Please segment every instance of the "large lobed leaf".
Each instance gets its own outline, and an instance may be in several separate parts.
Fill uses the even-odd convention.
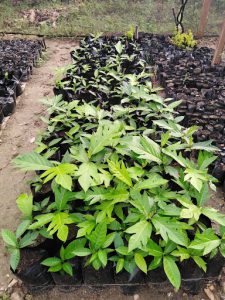
[[[39,170],[47,170],[52,167],[53,167],[53,163],[41,155],[35,152],[31,152],[23,155],[20,155],[16,158],[13,161],[14,164],[21,169],[26,171],[30,170],[34,171]]]

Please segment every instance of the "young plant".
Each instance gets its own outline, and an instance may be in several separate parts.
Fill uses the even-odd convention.
[[[62,246],[59,253],[59,257],[50,257],[42,261],[42,265],[49,267],[48,271],[51,272],[60,272],[62,275],[66,273],[67,274],[71,276],[73,276],[73,268],[70,260],[76,256],[80,257],[89,255],[92,252],[87,248],[85,248],[85,245],[86,241],[83,237],[83,239],[78,239],[72,242],[66,247]]]
[[[10,255],[10,265],[13,271],[16,271],[20,261],[20,249],[25,248],[28,246],[32,245],[35,241],[38,235],[38,232],[34,232],[28,231],[23,237],[19,236],[18,238],[18,229],[17,231],[17,235],[11,231],[7,229],[2,229],[2,237],[6,245],[6,248]]]
[[[178,30],[173,36],[171,40],[174,45],[175,45],[179,48],[184,49],[188,49],[196,47],[197,43],[197,42],[198,41],[194,40],[192,31],[190,30],[186,33],[182,33],[182,32]]]

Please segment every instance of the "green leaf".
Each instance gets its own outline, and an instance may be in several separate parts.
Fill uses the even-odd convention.
[[[92,162],[88,162],[86,163],[82,163],[79,168],[75,175],[77,175],[79,176],[78,181],[81,186],[86,193],[89,188],[89,187],[97,185],[101,183],[102,183],[100,178],[96,164],[95,164]]]
[[[222,238],[220,248],[219,249],[222,256],[225,257],[225,240],[223,239]]]
[[[73,223],[73,219],[71,218],[70,217],[68,213],[62,212],[58,212],[54,214],[53,218],[52,218],[47,230],[49,231],[51,235],[52,235],[57,232],[57,237],[64,242],[66,241],[68,234],[68,224],[72,224]]]
[[[78,248],[74,249],[71,253],[72,254],[75,256],[84,257],[90,255],[92,253],[90,249],[86,248]]]
[[[4,241],[6,244],[6,245],[16,248],[18,247],[18,244],[17,239],[14,233],[11,231],[7,229],[2,229],[2,237]]]
[[[129,173],[124,164],[123,161],[119,162],[120,161],[112,161],[108,160],[108,164],[110,172],[120,180],[125,183],[129,186],[132,186],[132,181],[130,177]]]
[[[185,171],[186,174],[184,178],[184,181],[189,181],[192,186],[199,192],[201,192],[202,187],[204,182],[208,181],[208,175],[204,172],[206,171],[199,170],[192,168],[187,168]]]
[[[94,228],[96,224],[94,220],[90,220],[82,222],[77,225],[80,229],[79,229],[77,234],[77,238],[90,234]]]
[[[120,40],[115,46],[116,50],[118,54],[122,54],[122,52],[124,48],[124,47],[121,42]]]
[[[154,270],[161,266],[162,262],[162,256],[157,256],[159,257],[154,257],[154,258],[151,262],[148,268],[149,271]]]
[[[132,201],[130,201],[131,204],[138,209],[140,213],[144,215],[147,220],[151,215],[151,213],[155,211],[155,203],[153,198],[151,198],[145,191],[143,195],[136,190],[132,189],[134,190],[130,190],[130,194],[132,198]],[[129,219],[129,214],[128,216],[128,221]],[[140,215],[139,216],[140,218]]]
[[[58,265],[60,262],[61,264],[61,259],[57,257],[51,257],[49,258],[48,258],[42,261],[41,264],[46,266],[51,267]]]
[[[60,263],[56,265],[49,268],[48,271],[51,272],[57,272],[61,271],[62,267],[62,263],[60,261]]]
[[[67,239],[69,231],[68,226],[67,226],[63,224],[61,224],[61,225],[58,229],[57,236],[60,240],[65,242]]]
[[[164,171],[165,169],[166,174],[168,174],[176,179],[180,178],[179,177],[179,169],[171,166],[164,166]]]
[[[57,183],[66,189],[71,191],[72,187],[72,180],[71,176],[74,175],[74,174],[77,169],[77,167],[73,164],[65,163],[61,163],[61,164],[55,167],[50,168],[46,171],[39,177],[44,178],[44,183],[45,183],[55,178],[56,183]]]
[[[35,241],[39,233],[37,232],[27,232],[29,233],[25,233],[27,234],[23,236],[19,242],[19,244],[20,248],[24,248],[33,244]]]
[[[152,240],[149,240],[146,247],[146,251],[147,251],[149,255],[156,257],[161,257],[163,255],[163,251],[161,247]]]
[[[198,221],[200,216],[202,212],[202,208],[200,208],[195,205],[192,205],[192,204],[187,207],[189,208],[183,208],[180,213],[180,217],[186,219],[192,219],[192,218],[196,221]]]
[[[149,175],[149,179],[142,181],[141,181],[136,184],[135,183],[134,189],[140,190],[147,189],[152,189],[166,184],[168,181],[162,178],[159,174],[155,173],[151,173],[153,174]]]
[[[206,202],[208,199],[210,195],[209,194],[208,184],[207,183],[203,183],[202,189],[199,191],[201,192],[195,191],[195,197],[197,201],[198,206],[203,206]]]
[[[142,168],[135,166],[136,167],[131,167],[127,169],[127,170],[129,174],[132,179],[138,180],[140,179],[138,178],[143,176],[145,172]]]
[[[170,133],[168,130],[166,133],[162,133],[161,136],[161,146],[164,147],[167,143],[170,137]]]
[[[67,202],[71,200],[75,200],[77,195],[77,193],[74,193],[69,191],[58,185],[54,185],[53,190],[55,197],[55,201],[57,208],[58,211],[61,211],[66,209],[67,207]]]
[[[105,241],[107,232],[107,227],[106,223],[102,222],[103,223],[99,223],[89,237],[89,238],[94,249],[96,250],[100,249],[103,245]]]
[[[157,233],[159,233],[166,242],[170,239],[170,240],[179,245],[181,245],[187,247],[189,242],[188,237],[186,231],[182,229],[184,228],[188,228],[188,226],[184,223],[177,221],[176,219],[155,215],[152,219],[153,225],[155,226]]]
[[[124,246],[119,246],[121,247],[116,248],[116,250],[119,254],[124,255],[128,255],[128,247]]]
[[[109,234],[106,236],[106,239],[102,247],[103,248],[107,248],[113,243],[115,236],[115,232],[113,232]]]
[[[130,252],[135,249],[137,248],[141,248],[142,246],[146,246],[147,242],[151,235],[152,230],[152,226],[149,222],[145,221],[141,221],[128,228],[125,232],[126,232],[130,234],[134,234],[129,238],[128,248],[129,253]]]
[[[90,249],[84,247],[86,242],[86,239],[77,239],[73,241],[66,247],[65,252],[65,257],[66,259],[70,259],[74,257],[75,256],[84,257],[90,255],[92,253]]]
[[[220,239],[216,236],[213,230],[214,229],[208,228],[210,229],[207,229],[201,233],[196,233],[195,238],[190,244],[189,247],[191,249],[199,250],[203,251],[203,255],[206,255],[210,253],[210,252],[218,247],[219,247],[220,243],[221,243]]]
[[[203,170],[207,168],[211,163],[217,159],[217,157],[212,154],[212,153],[204,151],[199,151],[198,158],[198,166]]]
[[[139,253],[135,253],[134,257],[136,265],[137,265],[139,269],[143,271],[143,272],[147,274],[147,265],[145,260],[141,254]]]
[[[140,214],[138,213],[129,213],[125,220],[124,219],[124,223],[135,223],[140,220]]]
[[[55,178],[56,183],[57,183],[66,189],[71,191],[72,187],[72,180],[71,176],[70,176],[66,174],[58,174]]]
[[[101,248],[98,252],[98,257],[104,267],[107,265],[107,254],[106,250],[101,250]]]
[[[174,121],[176,120],[154,120],[153,123],[160,127],[165,129],[169,131],[171,135],[171,136],[180,137],[182,136],[182,128],[179,124]]]
[[[146,136],[142,137],[136,136],[132,138],[131,142],[128,147],[131,150],[135,153],[139,155],[137,156],[141,159],[144,159],[151,162],[155,162],[159,164],[163,163],[162,162],[161,157],[161,150],[159,145],[152,140],[150,139]]]
[[[32,216],[33,202],[33,198],[31,194],[30,195],[26,194],[22,194],[17,198],[16,202],[18,207],[25,217],[30,217]]]
[[[21,155],[14,159],[13,162],[16,166],[23,170],[27,171],[29,170],[33,171],[40,170],[47,170],[52,167],[53,167],[53,163],[51,162],[41,155],[35,152],[31,152],[23,155]]]
[[[122,133],[121,128],[121,124],[118,120],[113,122],[109,122],[102,124],[99,125],[96,132],[91,135],[90,140],[90,144],[88,152],[88,156],[89,158],[94,155],[101,151],[107,146],[115,146],[118,142],[118,140]]]
[[[116,273],[119,273],[124,267],[124,258],[119,258],[116,265]]]
[[[60,252],[60,257],[63,262],[65,259],[65,248],[62,246],[61,245]]]
[[[178,156],[176,152],[177,151],[173,151],[169,150],[166,148],[167,149],[162,149],[162,152],[173,159],[183,167],[186,167],[186,162],[184,158],[183,159],[181,152]]]
[[[99,259],[97,257],[96,259],[92,261],[92,265],[94,269],[98,271],[100,269],[102,265]]]
[[[17,239],[23,235],[26,230],[27,230],[31,223],[31,220],[23,220],[18,226],[16,230],[16,237]]]
[[[163,259],[163,264],[164,270],[168,278],[171,283],[175,288],[177,291],[180,287],[181,283],[181,276],[178,268],[174,260],[171,256],[164,256]]]
[[[14,249],[9,253],[11,253],[10,256],[10,265],[14,272],[15,271],[16,271],[17,268],[20,260],[20,250],[18,249]]]
[[[198,256],[194,256],[192,257],[195,262],[198,266],[204,270],[205,273],[207,269],[207,267],[206,262],[200,257]]]
[[[62,267],[65,272],[71,276],[73,276],[73,269],[70,263],[66,262],[67,263],[63,263]]]
[[[188,250],[184,248],[182,248],[178,246],[177,247],[178,250],[176,250],[172,251],[171,255],[176,257],[180,257],[180,261],[182,262],[182,261],[190,258],[190,255]]]
[[[49,213],[47,214],[39,215],[34,218],[37,220],[37,221],[30,225],[29,228],[31,230],[37,229],[40,228],[50,222],[51,222],[51,221],[54,216],[54,214],[53,213]]]
[[[225,226],[225,215],[216,210],[216,209],[208,207],[203,207],[202,210],[202,214],[203,214],[212,220],[223,226]]]
[[[210,152],[214,152],[219,150],[220,149],[212,145],[213,140],[212,142],[212,140],[207,140],[209,141],[206,141],[195,143],[192,145],[192,149],[199,150],[204,150]]]
[[[125,260],[124,263],[124,268],[128,273],[133,274],[136,268],[136,264],[134,260],[134,259],[130,260]]]

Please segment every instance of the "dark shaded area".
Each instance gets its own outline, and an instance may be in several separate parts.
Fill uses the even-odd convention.
[[[0,123],[2,123],[4,118],[10,115],[15,111],[16,103],[16,98],[22,94],[22,84],[27,81],[28,81],[32,73],[33,68],[36,64],[41,55],[44,45],[42,41],[36,40],[21,40],[18,39],[14,40],[1,40],[0,45]]]

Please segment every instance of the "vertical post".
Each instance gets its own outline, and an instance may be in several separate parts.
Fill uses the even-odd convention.
[[[219,64],[221,61],[221,57],[223,50],[225,46],[225,18],[224,20],[221,31],[220,35],[216,48],[212,62],[212,65]]]
[[[136,25],[135,28],[135,39],[138,40],[139,36],[138,25]]]
[[[211,4],[212,4],[212,0],[203,0],[202,10],[201,13],[199,26],[198,30],[198,34],[197,34],[199,38],[202,38],[205,32],[206,27],[208,19],[209,12]]]

